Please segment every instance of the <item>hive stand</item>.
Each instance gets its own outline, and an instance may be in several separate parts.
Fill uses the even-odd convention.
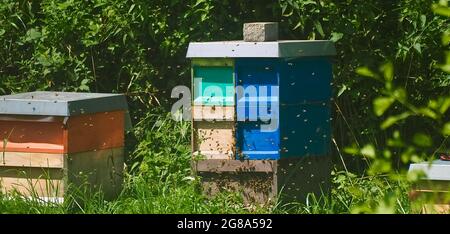
[[[272,204],[275,202],[280,202],[284,204],[294,203],[305,200],[310,192],[318,197],[329,193],[330,185],[331,157],[326,157],[303,157],[299,159],[295,158],[275,160],[207,160],[194,161],[192,166],[194,170],[202,179],[203,191],[210,196],[214,196],[219,192],[225,190],[239,193],[243,195],[244,202],[247,204]]]

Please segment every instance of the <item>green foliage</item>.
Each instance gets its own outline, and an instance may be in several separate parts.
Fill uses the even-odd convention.
[[[370,173],[388,173],[395,172],[391,163],[395,164],[399,158],[404,164],[435,157],[434,154],[441,151],[444,152],[449,149],[447,142],[446,126],[449,119],[449,109],[450,96],[439,96],[435,99],[430,99],[425,105],[419,106],[410,102],[407,97],[406,92],[403,88],[395,86],[392,78],[393,70],[392,65],[383,65],[383,71],[390,70],[381,75],[370,72],[358,73],[371,78],[376,77],[383,77],[383,80],[377,80],[382,83],[384,87],[380,89],[381,96],[375,98],[373,108],[376,115],[384,118],[380,125],[380,129],[393,131],[392,137],[387,137],[384,149],[382,154],[377,154],[375,147],[371,142],[360,149],[354,147],[345,149],[348,153],[361,155],[372,159],[373,163],[369,169]],[[405,128],[410,129],[409,134],[413,138],[400,136],[400,131]],[[429,124],[426,129],[416,128],[416,122],[421,121]],[[388,115],[384,115],[391,107],[395,103],[400,104],[394,110],[390,111]],[[437,144],[432,143],[437,141]]]
[[[132,117],[137,129],[128,136],[127,145],[131,156],[127,161],[128,168],[127,186],[120,198],[112,202],[104,202],[101,195],[80,194],[83,206],[70,199],[61,206],[45,206],[38,202],[15,199],[0,199],[0,212],[33,213],[166,213],[278,212],[325,213],[409,212],[406,195],[407,183],[391,173],[389,178],[382,177],[385,173],[401,171],[407,163],[421,160],[448,146],[450,130],[448,90],[450,86],[450,53],[442,54],[442,50],[448,50],[450,38],[447,1],[419,0],[372,1],[356,0],[281,0],[277,1],[181,0],[97,0],[91,1],[57,0],[3,0],[0,4],[0,95],[35,90],[52,90],[98,92],[119,92],[128,94]],[[343,158],[342,162],[351,164],[350,170],[360,172],[369,167],[369,176],[357,176],[349,172],[338,172],[333,176],[336,187],[330,197],[311,197],[306,204],[300,204],[292,210],[286,210],[282,207],[244,207],[238,194],[222,194],[216,199],[208,200],[199,193],[198,180],[190,172],[189,122],[176,123],[164,116],[171,102],[168,95],[174,86],[189,83],[189,68],[185,53],[189,41],[234,40],[242,38],[242,23],[251,21],[279,21],[281,39],[329,39],[336,42],[338,54],[336,58],[333,84],[338,93],[334,101],[337,111],[334,117],[334,141],[339,148],[348,145],[347,154],[363,156],[363,166],[349,157]]]
[[[350,147],[346,149],[347,153],[364,156],[370,159],[370,163],[368,173],[374,175],[382,174],[394,178],[398,178],[400,173],[405,174],[404,168],[393,166],[399,162],[406,164],[428,160],[435,160],[437,152],[450,152],[450,146],[447,131],[450,114],[449,106],[450,98],[448,91],[444,93],[434,95],[434,97],[424,98],[423,104],[413,103],[408,95],[406,89],[398,84],[397,80],[399,76],[394,76],[394,71],[392,63],[386,63],[380,67],[380,74],[377,74],[366,68],[361,68],[357,70],[358,74],[365,77],[374,78],[383,84],[379,89],[379,96],[374,99],[373,111],[377,116],[384,117],[379,127],[394,134],[386,138],[386,142],[380,146],[378,151],[372,143],[368,143],[360,149],[356,146]],[[450,16],[446,14],[448,10],[447,2],[443,1],[444,3],[433,5],[433,12],[443,15]],[[401,177],[403,181],[415,182],[423,177],[419,175],[410,175],[406,177]],[[385,198],[389,199],[396,199],[399,194],[393,194]],[[445,46],[446,40],[446,35],[445,31],[442,40]],[[446,64],[439,67],[446,72]],[[392,110],[391,106],[394,104],[400,104]],[[417,127],[418,122],[426,126]],[[407,134],[399,134],[407,129]],[[427,199],[434,199],[434,197],[430,197]],[[373,209],[367,212],[373,212]]]
[[[5,0],[0,3],[0,70],[0,94],[37,90],[89,91],[104,92],[120,92],[129,94],[137,118],[143,117],[138,108],[148,108],[159,104],[168,105],[169,90],[177,85],[189,83],[188,61],[184,58],[188,42],[201,40],[236,39],[241,37],[242,22],[247,18],[259,17],[263,20],[276,20],[268,17],[273,16],[270,1],[256,8],[255,12],[251,11],[252,2],[179,0],[164,1],[114,0],[76,1],[72,0],[58,1],[50,0],[28,1]],[[238,9],[230,15],[231,9]]]

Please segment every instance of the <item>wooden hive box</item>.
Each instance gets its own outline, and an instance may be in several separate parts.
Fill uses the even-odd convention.
[[[125,96],[116,94],[70,93],[60,92],[33,92],[0,97],[0,136],[2,140],[2,149],[0,153],[0,180],[2,192],[7,193],[14,191],[20,192],[23,196],[35,196],[47,199],[54,198],[61,200],[73,187],[74,191],[84,185],[96,191],[101,189],[107,199],[115,197],[121,191],[124,160],[124,135],[125,129],[130,127],[127,105]]]
[[[192,117],[193,123],[192,150],[194,155],[200,155],[210,159],[233,159],[235,151],[235,130],[234,71],[234,64],[232,60],[226,59],[194,59],[192,62],[192,82],[193,96]]]
[[[227,68],[227,86],[231,86],[230,80],[234,80],[234,105],[227,105],[226,97],[231,96],[219,85],[214,89],[227,94],[218,98],[199,87],[200,82],[193,81],[193,102],[196,109],[201,96],[205,101],[214,99],[225,106],[233,107],[235,112],[234,124],[224,124],[217,119],[207,124],[198,123],[197,119],[198,113],[194,110],[193,153],[198,152],[199,138],[201,134],[208,136],[205,147],[216,147],[223,148],[224,137],[229,138],[232,134],[225,134],[224,129],[233,129],[234,140],[227,140],[226,148],[234,151],[234,158],[222,157],[207,157],[206,160],[194,161],[193,166],[196,172],[202,177],[204,186],[208,194],[213,194],[222,188],[229,187],[242,190],[247,200],[254,200],[260,203],[279,196],[284,186],[286,191],[292,189],[297,192],[286,194],[295,194],[290,198],[303,199],[308,192],[317,193],[319,187],[326,191],[329,187],[329,176],[331,172],[330,152],[331,134],[331,96],[332,62],[330,58],[337,53],[332,41],[269,41],[259,42],[237,41],[219,41],[217,42],[198,42],[190,43],[187,54],[187,58],[192,58],[193,63],[213,64],[218,67],[225,62],[232,65]],[[224,76],[213,73],[210,78],[223,81]],[[201,76],[194,66],[193,78]],[[251,184],[259,184],[264,186],[257,188]],[[214,83],[207,83],[208,87],[214,86]],[[211,129],[200,133],[200,129]],[[203,101],[203,105],[211,105],[207,102]],[[199,92],[208,95],[198,95]],[[285,171],[286,175],[279,173]]]
[[[413,202],[417,201],[423,203],[420,209],[422,213],[429,214],[433,213],[448,214],[450,213],[450,161],[435,160],[431,162],[425,162],[410,164],[409,173],[423,173],[425,177],[421,179],[413,185],[410,193],[410,197]]]

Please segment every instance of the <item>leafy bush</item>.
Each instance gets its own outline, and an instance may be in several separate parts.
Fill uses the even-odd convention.
[[[224,206],[228,212],[242,212],[249,211],[238,205],[240,201],[227,194],[215,201],[206,201],[197,190],[195,178],[191,178],[189,166],[189,123],[175,123],[164,115],[174,100],[169,99],[170,90],[177,85],[190,83],[189,61],[184,57],[189,41],[234,40],[242,38],[242,23],[252,21],[280,21],[280,38],[285,39],[330,39],[336,42],[338,55],[335,59],[334,79],[333,84],[336,90],[333,141],[347,173],[335,172],[336,187],[330,200],[325,199],[325,205],[317,205],[322,198],[312,199],[309,204],[299,206],[298,212],[368,212],[376,208],[376,204],[391,192],[401,197],[393,200],[386,199],[387,203],[402,204],[389,211],[407,212],[404,193],[399,194],[390,188],[400,186],[404,190],[404,184],[394,178],[388,182],[377,172],[395,171],[404,164],[429,155],[443,143],[449,128],[448,113],[445,109],[450,82],[448,64],[442,51],[448,48],[448,13],[443,5],[432,8],[441,15],[434,14],[431,7],[433,0],[404,0],[382,1],[347,0],[281,0],[277,2],[266,0],[237,1],[223,0],[100,0],[86,1],[64,0],[2,0],[0,6],[0,95],[12,93],[39,90],[84,91],[95,92],[118,92],[127,94],[136,129],[127,141],[131,157],[128,161],[130,175],[127,189],[118,201],[109,204],[96,197],[78,212],[221,212]],[[5,211],[17,208],[18,212],[72,212],[64,207],[57,211],[35,204],[28,206],[20,200],[5,202],[0,198],[0,209]],[[354,145],[352,153],[365,155],[363,164],[339,151],[348,145]],[[373,80],[363,79],[354,74],[361,66],[357,73],[383,81],[377,85]],[[368,164],[372,174],[368,177],[362,173],[350,173],[365,170]],[[286,212],[281,208],[268,208],[262,212]],[[374,155],[382,160],[377,163],[367,159]],[[364,207],[364,200],[368,195],[370,202]],[[374,72],[381,66],[381,72]]]

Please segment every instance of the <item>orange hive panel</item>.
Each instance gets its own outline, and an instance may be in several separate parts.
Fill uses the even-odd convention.
[[[52,120],[52,122],[42,122],[20,121],[12,121],[0,120],[0,145],[1,151],[16,152],[28,152],[35,153],[39,152],[46,153],[62,153],[64,150],[64,128],[62,119],[57,118]]]
[[[73,117],[69,119],[65,133],[67,144],[65,151],[65,153],[72,153],[90,151],[123,147],[124,145],[124,119],[125,115],[124,111],[116,111],[114,112],[104,112],[91,115],[84,115]]]
[[[14,120],[8,120],[0,119],[0,151],[13,152],[46,153],[73,153],[121,147],[124,145],[124,111],[116,111],[112,112],[106,112],[69,117],[66,124],[64,124],[64,118],[52,118],[49,122],[35,121],[32,119],[22,118],[18,118]]]

